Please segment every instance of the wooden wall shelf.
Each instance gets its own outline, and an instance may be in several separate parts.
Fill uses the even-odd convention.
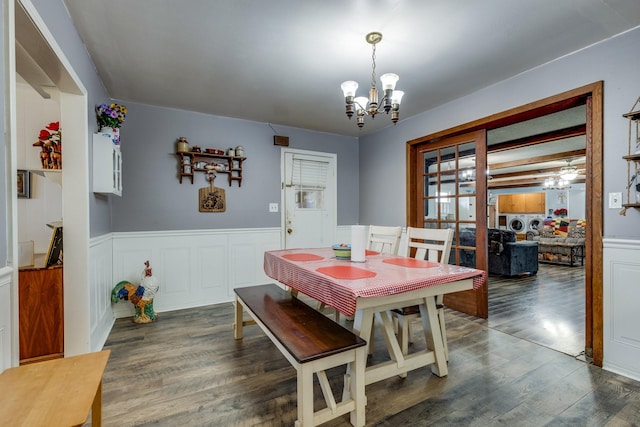
[[[631,208],[640,209],[640,191],[637,190],[640,186],[640,152],[638,152],[638,145],[640,145],[640,109],[634,109],[640,105],[640,96],[636,101],[629,113],[623,114],[623,117],[629,119],[628,155],[623,156],[627,163],[627,203],[623,205],[623,209],[620,213],[623,215],[627,208]]]
[[[243,162],[246,160],[246,157],[240,157],[198,152],[179,152],[175,154],[179,157],[179,182],[182,183],[183,177],[190,179],[192,184],[194,183],[194,176],[196,172],[202,172],[206,174],[207,170],[202,167],[195,167],[201,163],[215,163],[225,165],[225,170],[221,171],[216,171],[216,174],[227,174],[229,186],[231,186],[234,181],[238,182],[239,187],[241,187],[242,179]]]

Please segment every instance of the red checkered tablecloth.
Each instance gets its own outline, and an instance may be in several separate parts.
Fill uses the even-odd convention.
[[[486,281],[486,272],[476,269],[458,266],[426,263],[424,268],[405,265],[401,262],[397,263],[387,262],[391,259],[400,257],[385,254],[367,255],[364,263],[358,263],[336,259],[331,248],[320,248],[318,249],[295,249],[267,251],[264,256],[264,271],[270,277],[347,315],[355,315],[357,298],[375,297],[393,295],[465,279],[473,278],[473,288],[478,290]],[[342,269],[348,266],[374,273],[373,277],[338,279],[335,275],[323,274],[322,271],[336,271],[330,267]],[[322,258],[310,261],[295,261],[295,259],[313,258],[298,255],[307,254]]]

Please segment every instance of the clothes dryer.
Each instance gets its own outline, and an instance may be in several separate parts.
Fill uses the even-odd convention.
[[[512,215],[508,215],[507,220],[508,229],[517,233],[522,233],[527,231],[527,219],[525,215],[521,214],[514,214]]]
[[[544,222],[544,213],[539,213],[541,214],[531,214],[527,215],[527,231],[537,230],[541,230],[543,226]]]

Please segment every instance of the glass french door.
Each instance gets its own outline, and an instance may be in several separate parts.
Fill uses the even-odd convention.
[[[418,146],[415,155],[416,196],[419,200],[416,206],[417,212],[412,223],[416,226],[426,228],[450,228],[454,230],[454,236],[449,263],[487,270],[487,232],[486,135],[484,131],[478,131],[433,142],[422,143]],[[444,304],[452,308],[472,314],[481,316],[488,311],[486,290],[486,286],[484,291],[468,291],[450,295]]]
[[[452,145],[423,152],[424,175],[423,196],[424,221],[422,227],[427,228],[454,228],[456,238],[453,245],[449,263],[467,266],[475,267],[476,191],[476,152],[474,143],[468,143],[457,145]]]

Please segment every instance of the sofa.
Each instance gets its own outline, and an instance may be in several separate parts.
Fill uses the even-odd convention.
[[[535,275],[538,270],[538,246],[537,242],[529,241],[516,241],[516,233],[508,230],[488,229],[488,270],[489,274],[509,276],[513,276],[521,274],[526,274]],[[463,228],[460,232],[460,246],[475,246],[476,237],[475,239],[476,228]],[[475,267],[476,264],[475,259],[476,252],[471,250],[460,249],[460,265],[471,267]]]
[[[542,227],[536,230],[531,230],[526,233],[526,237],[527,241],[538,242],[538,256],[540,262],[566,264],[570,266],[577,266],[579,261],[580,265],[584,266],[586,231],[586,221],[581,219],[547,218],[544,222]]]

